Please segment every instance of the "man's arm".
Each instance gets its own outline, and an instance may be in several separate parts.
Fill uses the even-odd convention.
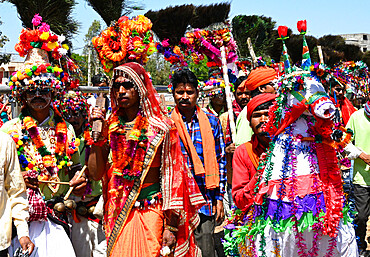
[[[17,234],[21,245],[23,250],[27,250],[31,254],[34,248],[34,245],[29,238],[29,234],[27,221],[29,217],[28,210],[28,203],[26,193],[26,187],[24,182],[22,176],[17,155],[15,144],[11,138],[7,135],[6,144],[6,154],[7,152],[5,167],[4,166],[5,178],[5,188],[8,194],[11,207],[12,211],[12,215],[13,221],[17,229]]]
[[[225,145],[223,137],[222,128],[218,118],[216,116],[216,123],[214,127],[214,131],[215,147],[217,161],[219,165],[219,175],[220,179],[219,184],[219,190],[216,194],[216,209],[217,211],[216,222],[221,222],[224,216],[223,201],[224,194],[225,194],[227,178],[226,163],[225,149]]]
[[[251,161],[249,157],[246,149],[245,144],[241,144],[236,150],[234,154],[233,161],[233,174],[232,193],[233,199],[236,205],[240,209],[245,210],[253,204],[254,200],[254,191],[257,180],[255,173],[255,168]]]

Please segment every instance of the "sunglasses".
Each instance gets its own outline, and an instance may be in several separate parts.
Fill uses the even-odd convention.
[[[344,89],[340,87],[335,88],[333,89],[338,93],[342,92],[343,90],[344,92]]]
[[[122,87],[124,87],[126,90],[134,88],[135,86],[132,82],[126,81],[124,82],[113,82],[112,88],[113,86],[113,88],[118,90]]]
[[[36,95],[38,91],[40,95],[44,95],[48,94],[51,90],[50,88],[38,88],[36,89],[32,89],[26,90],[26,93],[30,95]]]

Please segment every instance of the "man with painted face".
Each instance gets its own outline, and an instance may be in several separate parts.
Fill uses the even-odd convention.
[[[106,242],[102,224],[101,223],[101,217],[97,218],[95,215],[96,206],[102,194],[102,188],[101,181],[89,180],[87,188],[83,197],[76,195],[72,195],[71,198],[77,203],[76,211],[77,215],[73,215],[71,234],[71,240],[77,257],[101,257],[106,256]],[[83,166],[88,158],[90,152],[92,141],[90,134],[90,124],[87,122],[89,114],[89,105],[85,97],[78,91],[68,91],[61,99],[54,102],[54,104],[58,109],[62,115],[63,118],[73,126],[76,136],[80,141],[79,145],[80,161],[81,165]],[[88,170],[86,172],[88,175]]]
[[[190,168],[202,194],[206,201],[206,205],[201,208],[199,212],[200,218],[200,223],[196,229],[195,234],[196,240],[202,251],[202,256],[215,256],[215,250],[213,234],[216,223],[220,223],[224,217],[223,198],[225,191],[226,178],[224,144],[221,125],[218,118],[212,114],[205,112],[198,107],[197,103],[198,93],[198,81],[195,75],[188,69],[176,70],[171,79],[171,83],[173,87],[173,94],[176,106],[171,115],[179,132],[182,152],[185,157],[187,165]]]
[[[28,55],[24,68],[11,76],[9,84],[16,99],[22,106],[20,115],[4,124],[1,130],[9,134],[16,144],[22,173],[27,189],[27,196],[30,208],[29,212],[30,216],[29,221],[30,238],[35,243],[36,251],[36,256],[76,256],[68,235],[69,229],[63,197],[70,187],[74,187],[73,193],[79,195],[85,193],[86,179],[85,175],[78,179],[72,167],[79,163],[78,144],[75,140],[73,127],[63,119],[58,110],[52,107],[51,103],[59,90],[64,87],[62,69],[52,66],[47,59],[47,53],[40,49],[33,48]],[[19,246],[14,239],[11,247],[12,251]],[[31,62],[36,59],[42,61]]]
[[[238,208],[244,211],[248,209],[253,203],[255,186],[257,182],[258,176],[257,168],[259,164],[260,155],[265,152],[269,145],[270,139],[268,135],[263,130],[264,126],[268,120],[268,114],[269,108],[273,103],[276,96],[275,94],[266,94],[261,94],[253,98],[247,105],[248,112],[247,117],[254,134],[253,135],[251,140],[239,146],[234,153],[233,162],[233,180],[232,193],[235,204]]]
[[[108,257],[133,256],[140,256],[157,257],[167,249],[176,256],[200,256],[200,251],[194,240],[193,230],[199,222],[197,211],[204,201],[190,172],[187,168],[182,155],[177,131],[172,121],[167,117],[161,107],[158,96],[145,69],[139,64],[132,62],[120,66],[114,69],[111,87],[111,95],[112,115],[105,121],[104,112],[97,108],[93,108],[91,120],[99,119],[103,120],[105,125],[99,141],[93,144],[88,162],[89,171],[95,180],[103,179],[103,194],[105,202],[104,211],[104,224],[108,247],[107,252]]]

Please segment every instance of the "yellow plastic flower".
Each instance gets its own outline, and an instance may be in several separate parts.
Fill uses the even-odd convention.
[[[62,44],[62,48],[63,48],[67,50],[69,50],[69,46],[66,44]]]
[[[46,41],[47,41],[50,35],[49,32],[44,32],[40,35],[40,39]]]
[[[48,42],[47,45],[48,48],[52,50],[53,49],[59,46],[60,45],[56,42]]]

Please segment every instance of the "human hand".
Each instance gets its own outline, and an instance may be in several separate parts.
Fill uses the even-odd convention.
[[[235,152],[236,148],[235,143],[233,143],[231,144],[225,148],[225,152],[228,153],[234,154],[233,153]]]
[[[99,120],[105,120],[106,111],[105,108],[93,107],[89,118],[90,121]]]
[[[176,241],[176,237],[174,233],[175,232],[170,231],[169,229],[165,228],[163,232],[163,236],[162,247],[163,249],[166,245],[167,246],[171,249],[175,246]]]
[[[79,173],[77,171],[74,176],[69,183],[70,187],[74,187],[73,191],[72,191],[74,195],[78,196],[82,196],[85,192],[86,191],[86,187],[88,179],[87,178],[84,174],[79,178],[77,179]]]
[[[370,165],[370,155],[363,152],[359,155],[359,158],[363,161],[368,165]]]
[[[28,252],[30,256],[33,251],[35,246],[28,236],[24,236],[20,238],[19,241],[23,251],[28,251]]]
[[[221,224],[223,222],[224,218],[225,215],[224,210],[223,202],[221,200],[217,200],[215,205],[213,207],[216,212],[216,224]]]
[[[28,172],[27,171],[23,171],[22,174],[23,178],[27,188],[30,188],[36,190],[39,188],[39,182],[37,178],[32,178],[28,176]]]

